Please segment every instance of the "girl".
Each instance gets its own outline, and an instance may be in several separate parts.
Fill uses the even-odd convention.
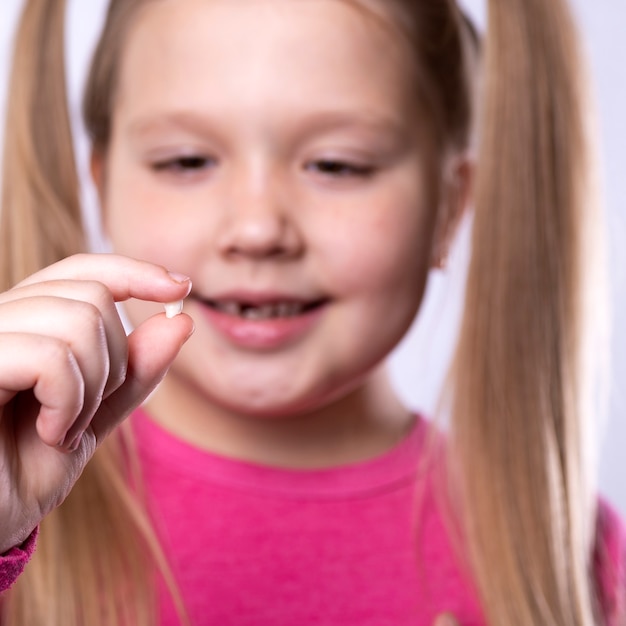
[[[91,170],[100,195],[103,226],[117,255],[69,256],[85,249],[62,68],[64,1],[30,0],[18,34],[7,137],[1,234],[5,291],[0,306],[6,348],[2,368],[5,571],[20,567],[32,550],[37,525],[43,516],[36,554],[3,603],[4,624],[288,624],[431,625],[438,614],[452,612],[460,624],[617,624],[623,617],[623,534],[608,506],[596,503],[587,460],[589,302],[587,287],[595,263],[593,206],[587,202],[589,165],[576,37],[564,0],[501,0],[490,2],[476,168],[471,160],[475,77],[480,45],[454,1],[296,0],[112,0],[89,76],[83,108],[93,147]],[[473,249],[463,327],[450,382],[451,433],[444,443],[427,422],[402,406],[387,385],[381,365],[419,309],[429,268],[442,265],[473,186],[475,210]],[[187,296],[186,310],[196,323],[194,337],[175,355],[193,328],[187,316],[164,319],[157,304]],[[149,394],[172,362],[170,371],[144,405],[89,458],[111,429]],[[135,330],[126,339],[113,301],[130,299],[123,308]]]

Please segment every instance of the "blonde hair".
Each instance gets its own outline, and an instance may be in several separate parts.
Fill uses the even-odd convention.
[[[589,158],[577,36],[565,0],[489,0],[489,21],[479,119],[480,137],[472,254],[464,319],[450,382],[452,392],[451,469],[468,556],[490,624],[583,626],[600,622],[592,564],[595,533],[595,501],[585,448],[586,386],[583,344],[587,330],[585,295],[593,249],[594,204],[588,202]],[[154,624],[152,579],[142,572],[167,571],[146,515],[121,472],[119,458],[133,458],[119,435],[98,452],[65,504],[44,522],[37,555],[4,604],[5,624],[54,625]],[[63,24],[65,4],[62,0],[28,0],[18,35],[6,139],[13,158],[5,160],[2,217],[1,274],[4,288],[48,263],[85,248],[63,76]],[[434,139],[441,153],[467,148],[472,133],[473,89],[467,55],[475,36],[453,0],[393,1],[402,16],[398,20],[415,49],[419,96],[434,120]],[[116,82],[124,40],[135,11],[149,0],[112,0],[89,78],[85,100],[85,119],[95,150],[106,151],[110,137]]]
[[[485,83],[471,259],[461,333],[451,377],[453,474],[458,480],[470,556],[491,624],[587,625],[601,619],[593,574],[596,501],[589,458],[587,425],[591,412],[586,337],[591,332],[587,291],[596,272],[599,213],[590,195],[592,166],[585,107],[584,70],[573,21],[563,0],[491,0],[485,59]]]

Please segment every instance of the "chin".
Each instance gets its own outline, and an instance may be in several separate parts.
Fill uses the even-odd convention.
[[[263,420],[278,420],[294,418],[309,413],[313,409],[302,404],[276,401],[277,402],[241,403],[228,403],[228,405],[223,407],[228,411],[242,417]]]
[[[308,414],[322,407],[323,404],[310,398],[294,397],[290,398],[280,397],[269,397],[265,395],[253,396],[246,394],[238,394],[239,398],[245,397],[244,401],[233,401],[233,397],[237,397],[237,393],[226,399],[214,398],[214,402],[224,411],[241,417],[262,420],[278,420],[294,418]]]

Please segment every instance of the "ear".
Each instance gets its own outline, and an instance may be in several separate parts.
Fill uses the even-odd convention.
[[[445,164],[443,179],[432,250],[431,268],[445,269],[451,246],[462,219],[470,203],[474,178],[475,162],[468,152],[451,156]]]

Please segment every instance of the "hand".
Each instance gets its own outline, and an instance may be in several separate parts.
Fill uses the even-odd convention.
[[[45,516],[65,499],[88,461],[106,436],[135,408],[143,401],[161,380],[183,344],[193,331],[193,321],[184,314],[171,319],[160,313],[141,324],[127,337],[114,303],[131,297],[165,303],[182,299],[188,295],[191,285],[189,280],[179,279],[158,266],[115,255],[76,255],[40,271],[0,296],[0,554],[22,543]]]
[[[455,618],[454,616],[448,613],[438,615],[433,625],[434,626],[459,626],[459,622]]]

